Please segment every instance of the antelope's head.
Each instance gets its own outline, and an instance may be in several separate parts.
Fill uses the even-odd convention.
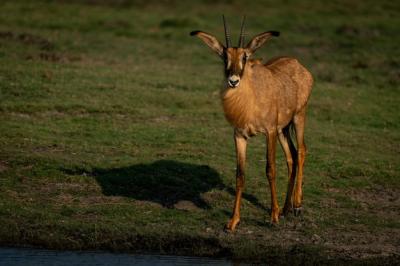
[[[199,37],[200,39],[223,59],[225,68],[225,75],[226,81],[229,87],[234,88],[238,86],[243,75],[246,64],[250,56],[269,39],[273,36],[279,36],[279,32],[275,31],[270,31],[262,33],[256,36],[244,47],[244,37],[245,39],[244,27],[245,17],[243,17],[238,45],[237,47],[232,47],[229,33],[224,16],[223,15],[223,20],[225,33],[226,47],[212,35],[202,31],[192,31],[189,35]]]

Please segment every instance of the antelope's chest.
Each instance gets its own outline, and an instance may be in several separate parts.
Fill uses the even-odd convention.
[[[222,103],[224,111],[225,116],[228,122],[234,127],[236,131],[244,136],[249,137],[256,135],[256,134],[264,132],[263,126],[259,124],[259,118],[257,120],[258,108],[254,99],[245,94],[235,93],[230,94],[226,95],[222,99]]]

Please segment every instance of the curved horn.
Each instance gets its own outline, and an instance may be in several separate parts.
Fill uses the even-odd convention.
[[[226,16],[222,15],[224,27],[225,34],[226,44],[227,48],[231,47],[231,42],[229,33],[226,23],[225,17]]]
[[[244,43],[245,34],[244,31],[245,20],[246,16],[243,16],[242,20],[241,29],[239,40],[238,48],[239,47],[243,47]]]

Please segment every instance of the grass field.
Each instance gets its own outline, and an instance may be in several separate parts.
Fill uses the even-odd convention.
[[[29,245],[61,249],[103,249],[121,251],[232,257],[236,259],[285,261],[296,258],[297,262],[344,259],[365,260],[372,263],[399,259],[400,251],[400,48],[400,5],[394,1],[286,1],[280,5],[272,1],[252,1],[246,4],[235,1],[200,1],[196,3],[172,1],[1,1],[0,9],[0,244],[5,245]],[[222,13],[228,17],[234,39],[238,33],[241,14],[246,13],[248,37],[266,30],[279,30],[282,36],[272,40],[255,55],[265,60],[282,54],[297,57],[315,76],[315,84],[309,105],[306,138],[309,153],[306,159],[303,216],[284,218],[277,227],[269,227],[269,190],[265,172],[265,142],[262,136],[251,139],[249,146],[245,198],[243,202],[241,223],[234,234],[223,233],[223,228],[229,217],[233,203],[235,182],[235,158],[232,130],[224,118],[219,99],[219,90],[222,78],[222,62],[198,40],[189,36],[191,30],[201,29],[223,38]],[[287,183],[285,159],[279,147],[278,162],[278,191],[282,207]]]

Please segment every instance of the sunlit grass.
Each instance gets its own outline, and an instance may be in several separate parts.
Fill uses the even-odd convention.
[[[38,3],[4,1],[0,6],[0,219],[0,239],[3,244],[29,244],[58,248],[102,248],[118,250],[154,250],[158,252],[203,255],[229,254],[237,257],[264,256],[272,244],[289,250],[292,245],[300,244],[321,249],[333,249],[324,242],[347,246],[346,240],[331,233],[350,235],[367,242],[380,234],[385,235],[376,243],[377,253],[383,252],[382,244],[395,246],[398,241],[399,213],[396,207],[399,190],[399,90],[398,7],[390,2],[378,4],[371,1],[362,5],[355,1],[331,3],[307,1],[285,5],[254,3],[245,6],[235,1],[188,3],[167,5],[152,3],[122,1],[114,5],[101,0],[91,4],[46,1]],[[219,101],[219,88],[222,78],[221,61],[202,44],[188,35],[191,30],[200,29],[222,36],[221,13],[227,14],[235,36],[243,9],[248,17],[248,36],[271,28],[283,32],[255,55],[267,59],[279,55],[294,55],[312,71],[316,81],[309,105],[306,133],[308,152],[305,171],[304,217],[288,217],[276,228],[268,227],[269,190],[265,172],[265,140],[262,135],[250,140],[245,191],[241,223],[235,236],[222,233],[233,203],[235,163],[232,130],[224,118]],[[282,206],[286,190],[287,172],[283,153],[278,151],[278,195]],[[140,174],[137,169],[144,169],[152,174],[139,176],[162,183],[163,190],[152,189],[143,194],[134,175]],[[203,190],[193,184],[203,184],[201,171],[214,177]],[[316,233],[323,239],[314,243],[310,240]],[[171,162],[172,170],[159,165],[166,161]],[[166,206],[159,201],[163,196],[172,205]],[[128,183],[113,180],[117,173]],[[192,188],[192,199],[182,196]],[[354,253],[365,252],[363,248],[354,247]],[[188,245],[185,249],[178,245],[179,240]]]

